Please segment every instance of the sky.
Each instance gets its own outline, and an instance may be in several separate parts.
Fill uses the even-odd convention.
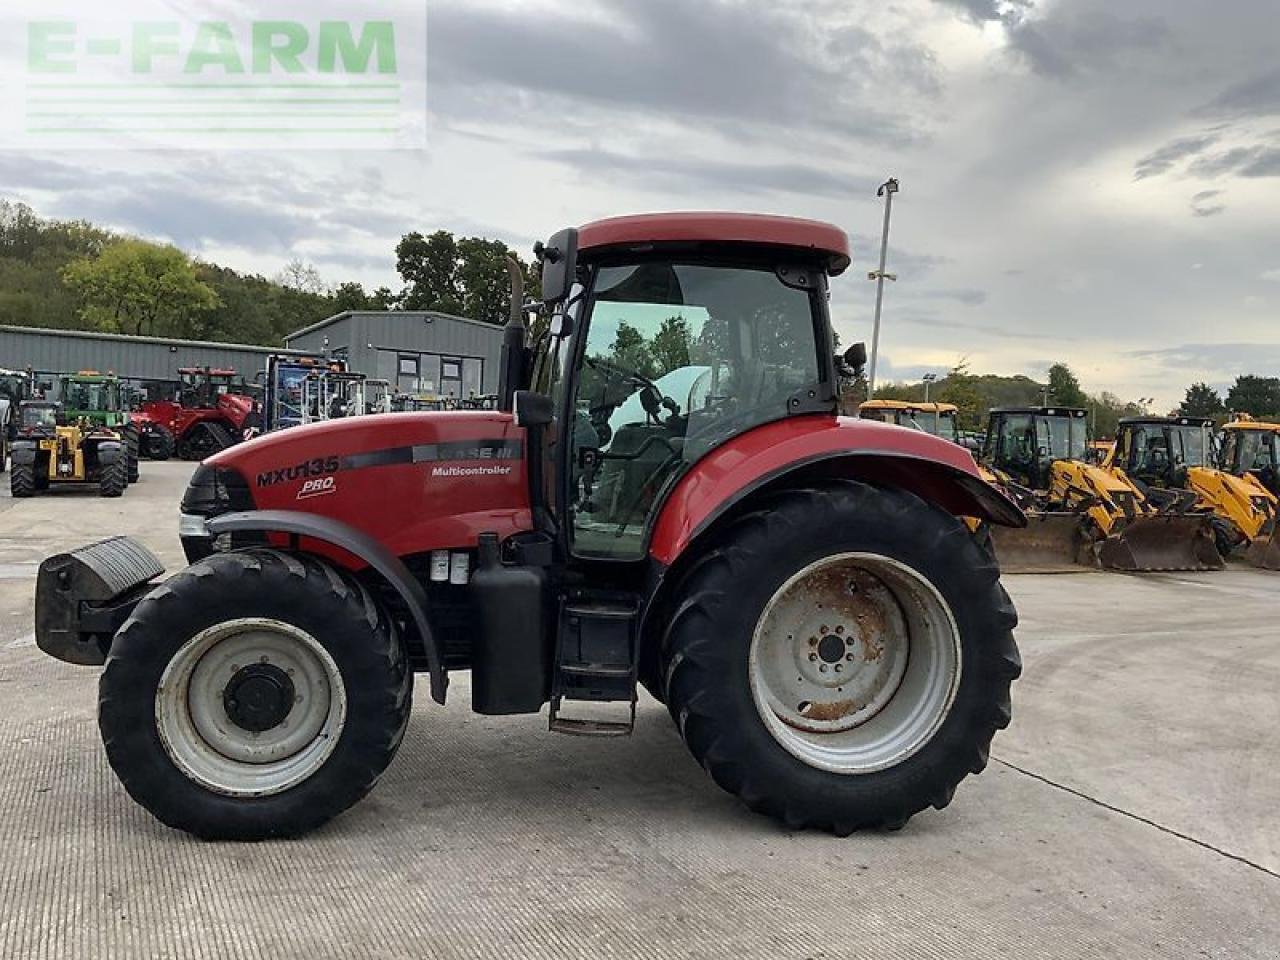
[[[854,239],[855,266],[833,284],[833,317],[843,343],[869,338],[881,209],[874,190],[888,176],[898,177],[888,269],[900,278],[886,290],[880,378],[913,378],[967,361],[971,371],[1041,376],[1053,361],[1069,362],[1086,388],[1173,407],[1193,380],[1224,388],[1240,372],[1280,375],[1280,63],[1275,57],[1275,0],[1125,0],[522,0],[430,3],[426,22],[426,146],[394,150],[146,150],[0,149],[0,196],[25,201],[46,217],[81,218],[175,244],[203,258],[269,276],[295,257],[315,264],[326,281],[398,286],[393,250],[403,232],[440,229],[503,239],[522,252],[559,228],[614,214],[683,209],[725,209],[809,216],[837,223]],[[263,0],[202,0],[207,8],[271,12]]]

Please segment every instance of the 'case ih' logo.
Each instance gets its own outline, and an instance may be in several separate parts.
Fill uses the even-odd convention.
[[[340,469],[340,461],[338,457],[315,458],[293,466],[281,468],[258,474],[256,480],[257,486],[264,487],[299,479],[303,479],[335,473]]]
[[[299,500],[306,499],[336,492],[336,477],[331,475],[305,481],[298,493],[296,499]]]

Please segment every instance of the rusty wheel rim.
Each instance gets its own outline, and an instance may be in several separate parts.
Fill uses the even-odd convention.
[[[845,774],[868,773],[898,764],[922,748],[937,732],[950,710],[961,673],[961,647],[954,615],[937,590],[917,571],[893,559],[876,554],[844,553],[825,557],[803,568],[778,588],[764,608],[753,635],[749,663],[753,699],[763,722],[781,746],[810,766]]]

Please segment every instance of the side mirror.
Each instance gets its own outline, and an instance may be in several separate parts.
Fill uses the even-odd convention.
[[[570,228],[556,234],[545,244],[537,244],[534,251],[541,263],[541,280],[542,298],[545,303],[552,304],[563,302],[567,298],[576,279],[577,261],[578,233],[576,229]]]
[[[554,408],[551,397],[533,391],[521,390],[514,393],[513,414],[515,424],[526,429],[547,426],[553,422]]]
[[[571,336],[574,330],[573,316],[561,305],[551,316],[548,328],[550,335],[557,338],[565,338]]]

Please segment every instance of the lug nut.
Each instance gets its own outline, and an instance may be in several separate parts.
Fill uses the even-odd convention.
[[[818,659],[816,653],[810,653],[808,659],[812,662]]]
[[[848,661],[852,662],[855,658],[854,654],[851,653],[846,655],[846,661]]]
[[[827,672],[827,667],[825,664],[821,664],[819,668],[820,672]]]

